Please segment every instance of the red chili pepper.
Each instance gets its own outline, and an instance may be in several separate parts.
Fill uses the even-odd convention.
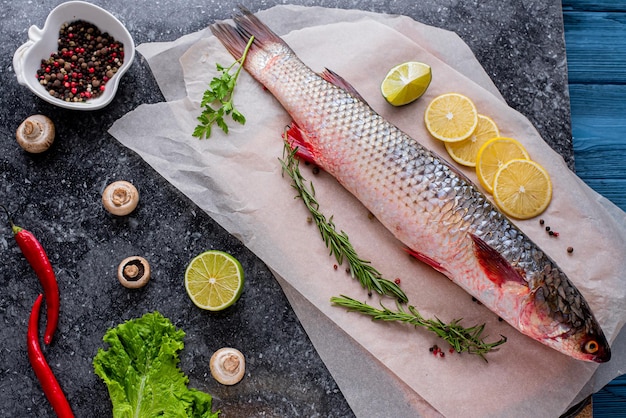
[[[60,307],[60,301],[58,285],[54,271],[46,253],[42,245],[32,233],[14,224],[7,210],[3,207],[9,216],[9,221],[16,241],[25,257],[37,275],[43,288],[46,300],[47,314],[47,321],[44,336],[44,343],[48,345],[52,340],[57,327]]]
[[[57,380],[47,362],[39,344],[39,322],[40,306],[42,301],[43,295],[40,293],[34,304],[30,314],[27,336],[27,350],[30,363],[42,387],[43,391],[58,417],[63,418],[75,417],[72,410]]]

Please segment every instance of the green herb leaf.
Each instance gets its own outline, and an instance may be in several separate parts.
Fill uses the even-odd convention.
[[[234,90],[249,49],[255,37],[251,37],[245,48],[241,58],[228,67],[226,67],[216,62],[216,67],[221,76],[212,78],[209,84],[209,88],[204,93],[200,105],[202,109],[200,116],[196,117],[199,123],[193,131],[192,136],[202,139],[209,138],[212,132],[211,127],[215,124],[227,134],[229,129],[224,118],[225,115],[230,115],[232,120],[243,125],[246,121],[245,117],[236,109],[233,102],[234,94]],[[231,75],[230,71],[237,65],[235,73]]]
[[[426,319],[422,317],[415,307],[409,305],[406,311],[400,304],[396,304],[397,309],[392,311],[381,304],[381,310],[352,298],[343,295],[331,298],[331,303],[344,307],[351,311],[370,316],[373,320],[386,321],[397,321],[424,328],[436,334],[447,342],[459,353],[466,352],[477,355],[487,361],[484,355],[495,350],[507,341],[507,337],[501,336],[500,340],[489,343],[485,342],[482,336],[485,324],[465,328],[460,323],[461,319],[456,319],[447,324],[437,318],[433,319]]]
[[[231,116],[233,120],[243,125],[244,123],[245,125],[246,120],[243,114],[240,113],[240,112],[235,109],[233,109]]]
[[[212,398],[209,394],[187,387],[189,379],[178,367],[179,360],[178,352],[183,349],[184,331],[175,328],[173,324],[159,313],[155,312],[146,314],[140,318],[128,321],[108,330],[102,339],[110,346],[107,350],[100,348],[93,361],[95,373],[102,378],[107,386],[113,406],[113,418],[150,418],[158,416],[173,416],[201,418],[219,418],[219,412],[212,412]]]
[[[279,159],[284,173],[288,174],[292,181],[292,187],[297,190],[297,198],[301,199],[307,208],[320,233],[325,244],[340,265],[345,259],[349,264],[351,275],[357,278],[361,284],[369,293],[373,290],[382,295],[391,296],[396,299],[397,310],[393,311],[381,305],[383,309],[377,309],[363,302],[344,296],[331,298],[331,303],[370,316],[375,320],[392,321],[398,321],[424,327],[446,341],[459,353],[466,352],[478,355],[486,361],[484,355],[507,341],[505,336],[493,343],[487,343],[482,339],[483,325],[466,328],[460,325],[460,320],[455,320],[447,324],[438,319],[426,319],[421,316],[415,307],[409,305],[406,311],[400,304],[408,302],[406,294],[392,281],[382,278],[380,273],[367,261],[359,258],[349,239],[347,233],[343,231],[337,232],[332,217],[327,219],[320,211],[320,206],[315,197],[315,190],[312,182],[307,183],[299,169],[299,163],[296,157],[297,149],[292,149],[284,135],[284,159]]]
[[[350,242],[347,234],[343,231],[337,232],[331,216],[328,220],[320,211],[315,195],[315,191],[312,183],[307,184],[299,169],[299,162],[295,156],[298,149],[292,149],[285,138],[284,145],[284,160],[280,160],[284,173],[288,174],[292,181],[292,187],[297,190],[298,196],[303,202],[309,211],[313,220],[317,226],[324,242],[340,265],[346,260],[353,278],[356,277],[364,288],[369,292],[374,291],[382,295],[391,296],[402,302],[407,302],[408,298],[396,283],[384,278],[369,262],[360,258]]]

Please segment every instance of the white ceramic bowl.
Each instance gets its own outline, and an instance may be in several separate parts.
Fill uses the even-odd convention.
[[[100,109],[108,105],[115,96],[120,79],[133,62],[135,51],[135,45],[129,32],[119,20],[107,11],[95,5],[81,1],[71,1],[62,4],[53,9],[48,16],[42,30],[35,26],[30,27],[28,32],[29,40],[17,49],[13,58],[13,67],[19,83],[26,86],[35,94],[46,101],[60,107],[77,110],[93,110]],[[93,24],[103,32],[107,32],[118,41],[124,44],[124,62],[113,77],[107,82],[105,91],[97,97],[81,102],[68,102],[54,97],[49,94],[45,87],[40,84],[36,76],[42,59],[47,59],[50,55],[58,50],[58,38],[61,24],[77,20],[83,20]]]

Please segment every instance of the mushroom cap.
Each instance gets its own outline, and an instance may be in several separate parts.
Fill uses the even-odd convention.
[[[241,381],[245,373],[245,358],[239,350],[229,347],[225,347],[216,351],[212,356],[210,360],[210,370],[213,377],[220,383],[227,385],[233,385]]]
[[[149,264],[145,258],[138,256],[132,256],[124,259],[118,266],[118,279],[123,286],[128,288],[135,289],[145,286],[149,280],[151,272]]]
[[[55,126],[51,119],[41,114],[36,114],[28,117],[20,124],[16,131],[16,139],[19,145],[26,151],[30,153],[40,153],[46,151],[53,144],[55,137]]]
[[[139,192],[131,182],[121,180],[109,184],[104,190],[102,196],[102,202],[106,210],[112,214],[118,216],[124,216],[130,214],[137,207],[139,200]]]

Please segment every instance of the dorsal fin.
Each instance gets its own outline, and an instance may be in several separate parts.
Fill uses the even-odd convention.
[[[343,89],[349,93],[362,102],[367,104],[367,103],[357,90],[353,86],[340,76],[331,70],[325,68],[323,72],[319,75],[324,79],[334,85]]]

